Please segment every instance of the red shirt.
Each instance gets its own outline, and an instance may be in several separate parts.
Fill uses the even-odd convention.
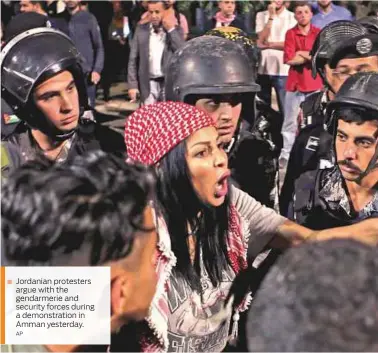
[[[293,66],[290,66],[288,77],[285,90],[293,92],[297,91],[302,92],[310,92],[320,90],[323,86],[322,80],[318,74],[314,80],[311,71],[311,62],[306,62],[305,64]],[[320,30],[320,29],[311,25],[307,36],[300,32],[298,25],[297,25],[286,32],[284,47],[284,62],[286,63],[294,58],[297,51],[310,51]]]

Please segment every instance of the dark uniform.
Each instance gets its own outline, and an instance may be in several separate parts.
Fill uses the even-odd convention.
[[[295,193],[292,201],[289,206],[288,217],[300,224],[310,228],[318,230],[349,225],[368,218],[378,217],[378,189],[372,199],[360,212],[355,211],[349,197],[343,177],[337,165],[331,168],[312,171],[302,174],[295,182]],[[352,109],[367,109],[367,112],[358,113],[362,119],[370,120],[375,117],[378,122],[378,73],[357,73],[348,79],[343,85],[332,102],[327,106],[327,115],[330,119],[328,130],[331,136],[336,137],[335,129],[337,125],[338,116],[332,117],[336,110],[345,107]],[[360,176],[360,180],[377,167],[378,149],[377,144],[376,151],[367,168]]]
[[[84,118],[84,114],[88,109],[88,101],[85,87],[84,76],[80,65],[81,57],[71,40],[64,34],[56,30],[48,28],[36,28],[18,35],[3,48],[1,58],[2,92],[3,98],[22,121],[17,126],[15,130],[2,141],[2,155],[6,155],[7,164],[2,163],[2,175],[8,172],[29,160],[40,158],[46,158],[35,140],[32,136],[30,127],[39,130],[57,142],[65,142],[55,161],[61,163],[71,160],[74,156],[84,153],[89,150],[98,149],[123,156],[126,150],[122,135],[93,121]],[[79,124],[75,129],[68,131],[61,131],[52,125],[35,105],[32,96],[33,90],[37,84],[54,76],[64,71],[69,71],[73,76],[79,97],[80,113]]]
[[[327,123],[325,116],[325,111],[326,105],[329,101],[328,92],[332,90],[327,81],[325,75],[325,66],[336,50],[346,41],[358,36],[368,34],[368,30],[359,24],[348,21],[343,20],[336,21],[324,27],[317,37],[311,52],[312,60],[312,73],[314,77],[319,74],[323,80],[325,87],[322,91],[314,93],[307,97],[301,105],[300,117],[301,123],[301,129],[296,139],[292,149],[288,163],[286,175],[280,196],[280,211],[282,215],[288,216],[288,207],[293,195],[297,178],[306,172],[331,167],[334,162],[332,151],[332,138],[324,127]]]

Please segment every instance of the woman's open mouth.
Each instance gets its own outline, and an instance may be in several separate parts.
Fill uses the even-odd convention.
[[[222,174],[222,175],[218,180],[218,181],[215,186],[215,191],[214,195],[216,198],[220,198],[226,196],[228,192],[228,179],[231,173],[228,169],[226,172]]]

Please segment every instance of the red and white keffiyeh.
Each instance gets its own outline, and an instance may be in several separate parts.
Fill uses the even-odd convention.
[[[144,106],[136,111],[128,117],[125,126],[125,141],[128,158],[135,162],[138,162],[147,165],[153,165],[160,161],[162,157],[178,144],[196,131],[209,126],[215,126],[215,124],[210,116],[205,112],[193,106],[180,102],[160,102],[153,104]]]

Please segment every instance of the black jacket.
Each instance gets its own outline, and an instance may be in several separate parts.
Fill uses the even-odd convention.
[[[361,221],[368,218],[374,218],[378,217],[378,198],[375,198],[369,206],[361,212],[354,211],[348,198],[345,183],[337,166],[331,168],[311,171],[302,174],[295,182],[295,187],[294,196],[288,207],[288,218],[302,225],[315,230],[319,230],[350,225]],[[347,213],[345,207],[349,209]]]
[[[122,134],[119,133],[94,121],[82,119],[77,130],[73,143],[68,152],[65,162],[68,162],[78,155],[82,155],[91,150],[101,150],[105,152],[117,155],[123,158],[126,156],[126,148]],[[2,175],[6,175],[13,170],[24,163],[29,160],[45,158],[34,146],[30,137],[30,130],[25,124],[21,123],[12,134],[2,141],[3,146],[7,152],[9,161],[8,165],[2,167]]]
[[[302,104],[303,117],[307,124],[300,132],[296,139],[292,149],[288,163],[285,179],[280,196],[280,214],[287,216],[289,201],[290,203],[294,190],[294,184],[298,177],[307,172],[315,170],[320,166],[320,161],[324,160],[331,163],[332,159],[333,138],[324,128],[324,111],[321,100],[322,96],[325,92],[316,92],[308,97]]]

